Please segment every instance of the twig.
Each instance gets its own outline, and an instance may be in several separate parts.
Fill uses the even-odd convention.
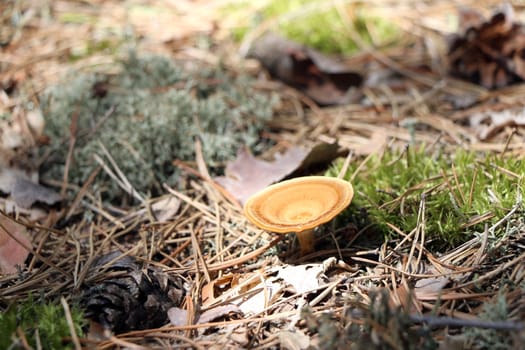
[[[471,320],[466,320],[449,317],[440,317],[420,315],[411,315],[410,318],[413,323],[423,323],[428,325],[431,327],[470,327],[490,329],[519,331],[525,329],[525,324],[511,321],[499,321]]]
[[[339,172],[337,177],[340,179],[344,178],[344,177],[346,174],[353,156],[353,152],[351,151],[350,150]]]
[[[60,299],[62,306],[64,310],[66,319],[69,329],[71,336],[71,338],[76,350],[82,350],[82,346],[81,345],[77,334],[75,328],[74,322],[72,318],[69,306],[67,302],[63,296]]]
[[[78,110],[73,113],[71,122],[70,127],[70,140],[69,144],[68,151],[64,168],[63,178],[63,182],[62,187],[60,193],[62,197],[64,197],[67,189],[68,178],[69,176],[69,171],[73,157],[73,153],[74,147],[76,143],[77,125],[78,121]]]
[[[278,235],[278,237],[272,241],[267,245],[259,248],[251,252],[240,257],[229,260],[216,264],[208,266],[208,271],[219,271],[228,268],[236,266],[246,262],[258,256],[278,243],[283,239],[284,235]],[[180,269],[178,267],[173,269],[167,269],[164,271],[175,271]],[[195,267],[189,271],[195,272],[196,268]]]
[[[129,181],[125,175],[120,169],[115,161],[105,146],[99,141],[99,145],[102,151],[109,161],[114,169],[115,173],[107,166],[100,156],[94,154],[95,159],[104,169],[112,179],[114,179],[121,188],[125,191],[133,196],[139,201],[144,204],[145,200],[134,188]]]
[[[522,197],[521,193],[518,188],[517,194],[516,203],[506,215],[492,226],[489,229],[490,232],[494,233],[496,228],[509,220],[514,214],[518,209],[522,207]]]
[[[453,289],[460,289],[469,286],[473,284],[478,284],[482,281],[486,280],[497,275],[508,268],[509,268],[516,264],[520,262],[525,261],[525,253],[524,253],[519,256],[504,264],[500,265],[495,269],[486,274],[475,279],[471,281],[461,284],[457,286],[453,287]]]
[[[70,205],[64,220],[68,220],[72,215],[78,206],[82,199],[87,193],[87,189],[92,183],[102,168],[99,166],[91,172],[87,179],[82,186],[75,197],[75,198]]]

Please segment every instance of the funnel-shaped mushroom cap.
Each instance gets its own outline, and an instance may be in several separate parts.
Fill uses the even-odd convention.
[[[244,215],[255,225],[268,231],[281,233],[298,232],[310,229],[329,221],[349,205],[353,196],[353,189],[350,183],[341,179],[321,176],[306,176],[284,181],[270,186],[249,198],[244,207]]]

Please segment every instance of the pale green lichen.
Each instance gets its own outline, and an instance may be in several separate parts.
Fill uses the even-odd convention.
[[[469,348],[480,350],[494,350],[517,349],[513,344],[515,338],[512,337],[511,331],[504,330],[477,328],[468,328],[464,331],[470,346]],[[492,302],[484,303],[483,305],[483,309],[479,316],[480,319],[485,321],[500,322],[506,322],[509,318],[509,310],[504,293],[499,293]]]
[[[51,138],[51,144],[42,151],[52,153],[42,167],[43,178],[63,179],[70,138],[71,121],[76,117],[76,141],[73,153],[73,162],[69,169],[69,182],[81,185],[97,165],[93,158],[96,153],[109,163],[102,150],[103,145],[134,188],[145,195],[158,193],[163,182],[175,183],[178,176],[177,168],[171,163],[175,160],[195,161],[195,139],[201,140],[204,158],[212,171],[234,157],[239,148],[246,145],[256,151],[264,147],[259,136],[265,124],[272,116],[276,97],[256,91],[252,86],[252,79],[247,76],[238,76],[219,67],[197,66],[182,70],[181,65],[165,57],[153,56],[138,56],[132,52],[129,57],[121,62],[119,73],[113,75],[91,74],[72,76],[65,82],[50,89],[40,97],[46,121],[46,132]],[[103,173],[94,183],[93,188],[106,191],[105,198],[113,200],[122,194],[115,182]],[[96,96],[96,83],[108,90],[105,96]]]

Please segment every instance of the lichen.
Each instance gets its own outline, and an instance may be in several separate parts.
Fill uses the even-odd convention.
[[[473,349],[492,349],[501,350],[514,348],[513,345],[513,338],[510,331],[503,330],[476,328],[469,328],[465,330],[465,334],[468,341]],[[479,318],[482,320],[496,322],[501,322],[508,321],[509,317],[509,311],[504,292],[500,292],[491,302],[484,303]]]
[[[233,158],[240,147],[246,145],[257,152],[264,146],[259,136],[265,124],[272,116],[276,97],[259,92],[252,87],[253,78],[234,74],[222,68],[194,65],[188,68],[188,63],[178,63],[165,57],[149,55],[140,56],[133,52],[121,62],[117,74],[73,74],[64,82],[47,90],[40,98],[46,121],[46,133],[51,139],[49,146],[42,149],[42,153],[51,153],[41,168],[42,177],[61,181],[64,175],[73,121],[76,138],[68,181],[80,186],[98,165],[93,158],[96,153],[110,166],[109,160],[102,150],[102,145],[106,148],[118,167],[135,189],[145,195],[159,193],[162,183],[176,184],[179,174],[173,160],[195,161],[194,147],[196,138],[201,141],[204,159],[213,171],[219,169],[223,162]],[[104,198],[114,200],[122,195],[122,190],[103,170],[92,187],[105,192]]]

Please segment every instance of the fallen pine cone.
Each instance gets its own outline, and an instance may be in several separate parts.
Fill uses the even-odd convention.
[[[507,3],[487,21],[481,14],[472,9],[462,9],[459,14],[460,34],[454,35],[450,43],[448,56],[451,74],[455,75],[488,88],[499,88],[525,80],[525,28],[523,24],[514,22],[514,12],[512,6]]]
[[[84,308],[87,317],[98,323],[117,334],[133,330],[156,328],[169,323],[167,312],[169,308],[180,305],[184,295],[183,280],[153,267],[149,266],[143,269],[134,257],[123,256],[109,266],[103,266],[120,256],[121,252],[112,252],[98,259],[89,273],[101,273],[100,278],[94,278],[81,297],[81,304]]]

